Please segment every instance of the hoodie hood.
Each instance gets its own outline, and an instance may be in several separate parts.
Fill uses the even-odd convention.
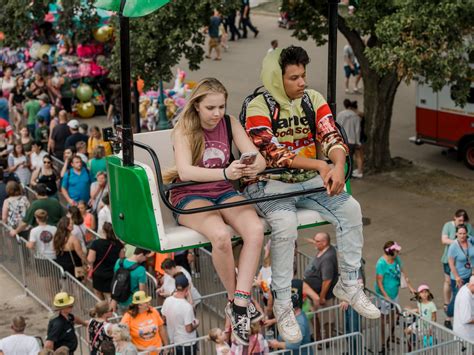
[[[291,101],[286,94],[284,87],[282,74],[282,70],[279,63],[279,60],[282,49],[277,48],[273,51],[267,54],[264,59],[262,64],[261,77],[262,82],[265,88],[278,103],[281,110],[287,109],[288,111]],[[293,101],[300,101],[299,99]]]

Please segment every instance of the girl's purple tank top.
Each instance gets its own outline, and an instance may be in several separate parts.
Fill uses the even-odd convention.
[[[221,170],[227,166],[229,162],[231,149],[228,140],[226,122],[223,117],[214,129],[208,130],[203,128],[205,143],[205,147],[202,159],[198,165],[200,167]],[[232,184],[228,181],[223,180],[201,184],[194,186],[189,186],[173,189],[171,192],[171,203],[175,206],[184,198],[188,196],[195,195],[210,198],[216,198],[223,194],[234,190]],[[178,177],[177,182],[180,181]]]

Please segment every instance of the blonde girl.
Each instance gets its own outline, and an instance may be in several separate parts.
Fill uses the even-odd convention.
[[[209,331],[209,332],[208,336],[210,341],[214,342],[215,344],[216,355],[225,355],[229,354],[230,355],[230,350],[231,350],[227,342],[227,336],[224,331],[219,328],[214,328]]]
[[[196,86],[183,110],[173,131],[173,139],[176,167],[165,176],[165,181],[193,181],[205,183],[171,190],[171,203],[182,210],[216,205],[243,200],[230,183],[243,177],[254,177],[265,168],[265,161],[251,141],[237,119],[225,115],[228,94],[225,88],[216,78],[205,78]],[[226,307],[226,314],[231,320],[233,334],[240,343],[247,344],[250,330],[250,322],[259,321],[262,316],[249,301],[251,288],[258,263],[263,239],[263,227],[253,207],[249,205],[200,213],[175,215],[178,223],[195,230],[207,237],[212,245],[212,257],[214,266],[228,294],[229,302]],[[232,138],[241,153],[256,153],[256,160],[248,165],[242,164],[237,160],[230,162],[231,148],[228,138],[228,132],[232,132]],[[232,227],[238,235],[242,237],[244,244],[240,257],[240,266],[237,278],[235,272],[235,265],[231,243],[232,234],[227,225]]]

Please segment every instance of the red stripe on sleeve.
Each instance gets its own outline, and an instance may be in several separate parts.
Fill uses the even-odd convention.
[[[246,123],[246,128],[247,130],[251,129],[255,127],[263,127],[261,126],[270,127],[271,129],[271,124],[270,120],[268,116],[251,116],[247,118]]]

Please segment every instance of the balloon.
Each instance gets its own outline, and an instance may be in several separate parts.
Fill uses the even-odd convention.
[[[112,37],[113,32],[113,28],[112,27],[108,25],[105,25],[93,31],[93,35],[96,40],[101,43],[109,41]]]
[[[87,84],[80,84],[78,88],[76,90],[76,95],[78,99],[82,102],[85,102],[90,100],[93,94],[93,91],[91,87]]]
[[[49,50],[50,50],[50,46],[48,44],[44,44],[40,46],[37,52],[37,56],[39,60],[40,59],[42,58],[44,54],[48,54]]]
[[[95,105],[90,102],[82,102],[77,104],[77,111],[80,117],[85,118],[90,118],[94,116],[95,110]]]

